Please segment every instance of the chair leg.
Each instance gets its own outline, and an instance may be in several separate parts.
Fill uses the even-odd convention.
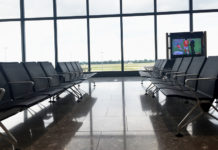
[[[8,142],[15,146],[17,145],[17,140],[9,130],[0,122],[0,126],[5,132],[6,133]],[[2,134],[1,133],[1,135],[2,135]]]
[[[94,85],[93,84],[94,88],[96,86],[95,82],[91,77],[91,81]]]
[[[199,103],[197,103],[185,116],[180,122],[177,126],[179,132],[182,128],[180,127],[182,127],[186,120],[194,111],[194,109],[195,111],[198,106],[199,108]]]
[[[76,91],[72,88],[69,88],[73,91],[71,92],[76,98],[80,99],[81,97],[81,95]]]
[[[185,116],[180,122],[177,127],[177,135],[175,136],[179,136],[177,137],[181,136],[181,133],[180,133],[182,129],[188,125],[190,123],[196,120],[201,117],[201,116],[205,114],[205,113],[202,109],[201,107],[201,104],[204,103],[210,103],[208,102],[197,102],[195,106],[194,104],[194,108],[193,106],[192,108]],[[201,109],[201,112],[193,117],[191,119],[187,120],[191,115],[197,108],[200,108],[201,108],[200,111]],[[211,114],[207,113],[207,114],[211,116]],[[214,117],[213,115],[212,117]]]
[[[142,85],[144,81],[145,81],[143,77],[142,76],[141,83]]]
[[[150,84],[145,90],[145,95],[147,95],[148,91],[154,87],[154,86],[151,82]]]

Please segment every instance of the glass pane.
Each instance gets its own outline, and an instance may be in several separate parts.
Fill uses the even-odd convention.
[[[188,10],[189,8],[189,0],[157,0],[157,11],[173,11]]]
[[[52,17],[53,15],[53,0],[25,0],[25,17]]]
[[[216,0],[193,0],[193,9],[217,9],[218,7],[218,1]]]
[[[124,63],[125,61],[124,67],[125,71],[140,70],[142,70],[145,65],[149,65],[153,64],[151,60],[154,60],[155,55],[154,42],[154,20],[153,16],[147,16],[145,17],[124,17],[123,23],[124,27]]]
[[[154,1],[152,0],[133,0],[135,1],[131,0],[123,0],[123,13],[138,13],[149,12],[153,12],[154,10]]]
[[[54,51],[54,37],[53,30],[54,32],[53,25],[53,21],[27,21],[26,24],[26,57],[27,61],[49,61],[53,63],[54,65],[55,56]]]
[[[90,19],[90,30],[91,50],[91,70],[94,71],[121,71],[121,59],[120,30],[120,18],[106,18],[102,19]]]
[[[1,19],[10,18],[19,18],[20,16],[20,0],[0,0],[0,17]]]
[[[218,27],[218,13],[203,13],[201,14],[194,14],[193,18],[194,22],[194,31],[207,31],[207,55],[209,56],[218,55],[217,44],[217,40],[218,30],[217,25]]]
[[[109,14],[119,14],[120,12],[120,0],[89,0],[90,14],[93,15]]]
[[[162,15],[157,17],[157,21],[158,25],[157,27],[158,31],[158,57],[159,59],[164,58],[166,58],[166,33],[177,32],[189,32],[189,15],[184,15],[185,14],[181,15]]]
[[[20,22],[4,22],[0,23],[0,51],[1,49],[0,56],[0,61],[3,62],[18,61],[18,62],[22,61],[21,44],[21,35],[20,26]]]
[[[60,16],[71,16],[82,15],[86,15],[86,0],[57,0],[57,15]]]
[[[87,26],[86,21],[87,20],[83,19],[73,20],[62,20],[58,21],[58,46],[59,51],[58,53],[59,57],[59,61],[79,61],[82,65],[84,70],[87,70],[88,68],[88,61],[87,38]]]

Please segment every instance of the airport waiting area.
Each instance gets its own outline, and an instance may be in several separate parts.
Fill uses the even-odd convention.
[[[218,2],[211,0],[134,0],[0,0],[0,150],[148,150],[218,150],[218,51],[217,47],[218,23]]]

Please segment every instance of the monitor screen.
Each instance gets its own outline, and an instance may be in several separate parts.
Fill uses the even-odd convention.
[[[172,33],[170,34],[171,42],[171,55],[172,59],[174,57],[193,56],[200,56],[205,55],[203,43],[204,43],[203,32],[187,32],[185,33]]]
[[[195,55],[201,55],[202,53],[202,45],[201,38],[191,38],[183,39],[185,38],[181,39],[183,38],[179,39],[173,39],[172,42],[172,55],[190,55],[188,56]]]

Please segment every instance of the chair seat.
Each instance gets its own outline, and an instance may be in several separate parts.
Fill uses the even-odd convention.
[[[185,91],[170,89],[160,89],[160,90],[165,96],[170,97],[179,97],[188,99],[192,100],[196,100],[196,96],[201,100],[209,100],[213,99],[213,98],[203,94],[199,93],[200,92]]]
[[[46,95],[42,95],[42,94],[37,92],[37,93],[32,94],[27,97],[18,99],[13,101],[15,102],[15,105],[25,107],[29,107],[34,105],[48,98],[50,98]]]
[[[62,88],[56,87],[58,88],[54,87],[53,88],[49,88],[48,90],[40,92],[41,93],[46,95],[53,96],[63,92],[65,90]]]
[[[95,75],[97,74],[95,73],[87,73],[83,74],[80,78],[80,79],[86,80],[94,76]]]
[[[1,101],[0,104],[0,112],[9,110],[10,109],[17,108],[21,107],[17,105],[15,101],[4,100],[6,101]]]
[[[184,91],[191,91],[189,90],[191,89],[184,86],[180,85],[176,84],[178,85],[173,85],[159,84],[154,85],[159,89],[170,89]]]
[[[143,71],[140,71],[139,73],[141,77],[146,77],[151,78],[152,77],[151,73],[153,72],[149,72],[145,71],[147,72]]]
[[[173,85],[175,82],[173,80],[169,80],[157,79],[153,79],[155,80],[151,80],[152,84],[160,84]]]

